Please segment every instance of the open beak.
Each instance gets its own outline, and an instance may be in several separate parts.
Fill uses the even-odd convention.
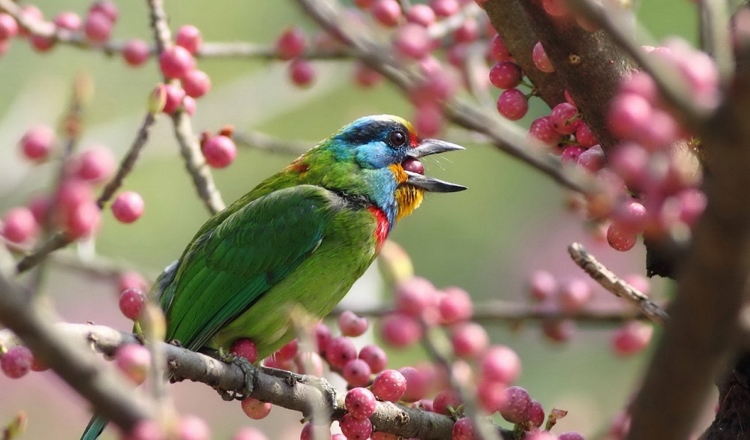
[[[435,178],[424,176],[423,174],[405,169],[408,176],[406,183],[423,189],[430,192],[455,192],[467,189],[465,186],[443,181]],[[407,157],[413,160],[417,160],[422,157],[451,151],[464,150],[464,147],[451,143],[435,139],[424,139],[419,145],[409,150]]]

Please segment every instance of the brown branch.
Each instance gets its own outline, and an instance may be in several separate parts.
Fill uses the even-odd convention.
[[[573,261],[603,287],[610,292],[621,298],[626,300],[634,305],[646,316],[654,322],[663,325],[668,321],[669,316],[660,306],[653,302],[644,294],[618,277],[601,263],[592,255],[579,243],[573,243],[568,247],[568,251]]]
[[[253,131],[248,131],[244,132],[234,132],[231,137],[237,145],[241,145],[256,149],[275,153],[299,155],[311,148],[314,144],[314,142],[281,139],[262,133]]]

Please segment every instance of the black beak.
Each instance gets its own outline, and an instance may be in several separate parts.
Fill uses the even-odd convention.
[[[410,171],[406,171],[408,178],[407,183],[423,189],[430,192],[440,192],[445,193],[462,191],[468,188],[464,186],[444,181],[434,178],[425,176],[421,174]],[[411,148],[407,154],[410,158],[417,159],[430,155],[451,151],[464,150],[465,148],[453,143],[435,139],[424,139],[418,146]]]

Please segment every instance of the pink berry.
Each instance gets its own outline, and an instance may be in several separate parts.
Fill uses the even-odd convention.
[[[554,146],[561,142],[562,136],[554,127],[552,120],[549,116],[542,116],[533,121],[529,129],[529,134],[547,145]]]
[[[451,341],[454,352],[457,357],[469,359],[477,357],[489,346],[489,336],[482,326],[473,322],[459,323],[452,329],[451,336]]]
[[[631,142],[627,142],[618,145],[609,157],[610,164],[610,168],[625,181],[630,188],[637,189],[643,184],[648,166],[649,160],[649,153],[640,145]]]
[[[206,94],[211,88],[211,81],[209,76],[203,71],[195,69],[187,73],[182,77],[181,82],[186,95],[195,98],[199,98]]]
[[[552,433],[548,431],[534,431],[529,433],[526,437],[525,435],[524,440],[558,440],[558,437]]]
[[[271,410],[271,404],[250,397],[245,399],[241,403],[241,407],[243,411],[248,417],[252,419],[259,420],[264,418],[268,416]]]
[[[578,160],[582,153],[586,151],[584,148],[578,145],[569,145],[564,148],[560,157],[562,163],[567,164],[577,164]]]
[[[162,111],[167,114],[171,114],[177,111],[183,103],[185,96],[184,90],[180,87],[176,86],[172,84],[168,84],[164,86],[166,93],[166,98],[164,106]]]
[[[513,121],[521,119],[528,112],[528,102],[526,96],[519,90],[515,88],[505,90],[500,95],[497,102],[497,109],[502,116]]]
[[[578,125],[575,133],[576,141],[577,143],[586,148],[592,147],[598,144],[598,141],[593,134],[590,129],[586,124],[581,121]]]
[[[591,298],[592,292],[590,285],[585,280],[578,278],[573,278],[563,284],[557,297],[560,309],[568,313],[575,313],[581,310]]]
[[[143,310],[147,300],[147,295],[142,289],[130,288],[123,291],[119,299],[119,307],[124,316],[133,321],[138,319]]]
[[[528,410],[528,419],[530,423],[531,421],[531,426],[539,428],[543,424],[545,417],[545,413],[541,403],[537,401],[532,399],[531,404]]]
[[[40,35],[34,34],[29,37],[29,41],[35,51],[42,53],[46,52],[54,48],[56,41],[53,37],[45,37]]]
[[[639,131],[645,129],[648,125],[652,123],[652,118],[654,111],[650,103],[643,97],[632,93],[618,94],[613,100],[608,111],[607,120],[608,126],[614,135],[627,139],[631,139],[639,135]]]
[[[371,6],[370,11],[374,18],[383,25],[389,27],[395,27],[400,21],[402,14],[401,8],[399,4],[396,0],[376,0],[374,4]]]
[[[372,433],[372,425],[369,419],[356,419],[350,414],[345,414],[339,422],[340,428],[347,440],[365,440],[369,439]]]
[[[613,214],[613,221],[617,223],[619,228],[634,233],[642,233],[646,226],[648,221],[648,213],[644,205],[634,200],[628,200],[618,207]]]
[[[417,59],[423,58],[429,54],[434,46],[431,38],[428,33],[426,28],[417,24],[408,23],[399,27],[395,35],[394,46],[397,52],[406,58]]]
[[[366,318],[357,316],[354,312],[347,310],[342,312],[338,319],[338,326],[344,336],[356,337],[365,333],[369,326],[368,320]]]
[[[139,66],[146,62],[150,55],[150,47],[144,40],[135,39],[127,42],[123,49],[123,57],[127,64],[131,66]]]
[[[328,344],[332,338],[331,331],[323,322],[319,322],[315,325],[314,329],[317,351],[322,354],[326,351]]]
[[[409,92],[409,98],[414,105],[418,107],[429,105],[434,105],[452,96],[457,92],[460,83],[454,71],[445,67],[432,56],[428,56],[420,60],[419,64],[426,78],[415,85]]]
[[[98,12],[89,13],[84,22],[83,27],[84,33],[89,41],[96,43],[103,43],[109,40],[112,30],[113,24],[109,17],[102,13]]]
[[[182,416],[178,422],[176,431],[177,439],[175,440],[208,440],[211,438],[211,434],[209,426],[204,420],[196,416],[190,415]]]
[[[327,345],[326,352],[326,358],[333,367],[339,368],[343,368],[349,361],[357,358],[357,350],[352,340],[345,337],[337,337],[330,340]]]
[[[377,375],[374,380],[372,386],[372,393],[381,400],[395,402],[401,398],[406,390],[407,385],[406,380],[402,374],[396,370],[384,370]]]
[[[535,66],[541,71],[547,73],[551,73],[555,71],[555,69],[548,57],[544,48],[541,43],[542,42],[537,42],[533,48],[532,55],[532,60]]]
[[[400,313],[394,313],[386,316],[380,321],[380,333],[385,342],[393,346],[401,348],[406,347],[415,343],[421,339],[423,334],[423,330],[419,322],[414,318],[408,315]]]
[[[300,434],[300,440],[333,440],[331,435],[329,425],[315,425],[309,422],[304,425],[302,430]]]
[[[148,290],[149,285],[145,279],[138,272],[132,271],[124,271],[119,274],[117,280],[118,288],[118,292],[122,292],[128,289],[133,289]]]
[[[150,368],[151,362],[151,356],[147,348],[137,344],[127,344],[118,348],[115,355],[115,364],[122,372],[136,384],[141,384],[145,379]]]
[[[436,395],[433,401],[433,411],[438,414],[451,415],[462,403],[459,395],[455,390],[448,389],[440,392]]]
[[[682,191],[677,194],[677,197],[680,203],[680,211],[679,216],[681,221],[690,227],[694,226],[694,225],[705,209],[707,202],[706,195],[700,189],[690,188]]]
[[[491,68],[489,75],[490,82],[496,87],[503,89],[507,89],[514,88],[519,85],[522,79],[523,73],[519,65],[512,61],[500,61]]]
[[[397,310],[412,316],[421,316],[426,308],[435,307],[437,298],[435,287],[427,279],[419,277],[413,277],[398,284],[395,290],[395,306]]]
[[[479,36],[480,31],[479,24],[476,19],[470,18],[466,18],[459,28],[456,29],[453,34],[453,39],[455,43],[471,43],[477,40]]]
[[[236,145],[232,139],[223,135],[217,135],[208,138],[202,145],[201,148],[208,165],[214,168],[224,168],[230,165],[235,159],[237,152]]]
[[[481,377],[487,380],[501,382],[507,384],[515,382],[520,375],[521,369],[521,362],[519,357],[513,350],[506,346],[500,345],[494,345],[489,348],[481,360],[480,367]]]
[[[576,328],[575,322],[569,319],[547,319],[542,322],[542,331],[545,337],[547,337],[551,342],[560,343],[569,341],[574,335]]]
[[[298,27],[294,26],[286,29],[277,40],[276,47],[280,59],[285,60],[290,60],[302,56],[307,45],[307,39],[303,31]]]
[[[424,398],[428,393],[431,387],[431,381],[430,374],[422,369],[406,366],[398,370],[402,374],[406,381],[406,388],[404,393],[400,399],[406,402],[415,402]]]
[[[651,103],[656,104],[659,99],[659,93],[655,82],[649,74],[641,71],[635,71],[623,80],[618,90],[620,94],[632,93],[641,96]]]
[[[312,63],[308,60],[300,58],[296,58],[291,63],[289,67],[289,72],[292,83],[298,86],[303,87],[311,85],[315,78],[315,71]]]
[[[557,131],[562,134],[571,134],[576,131],[581,121],[581,116],[578,112],[577,108],[566,102],[558,104],[552,109],[550,116],[551,122]]]
[[[32,128],[25,132],[19,143],[24,156],[31,160],[43,160],[47,158],[55,143],[55,135],[53,130],[47,126],[39,125]]]
[[[452,324],[470,319],[473,313],[473,304],[470,295],[464,289],[457,287],[448,287],[442,290],[444,294],[439,298],[438,307],[440,313],[441,325]]]
[[[354,79],[357,85],[364,88],[369,88],[375,86],[383,81],[382,75],[368,66],[362,62],[356,62],[354,66]]]
[[[348,391],[345,398],[345,406],[348,413],[354,418],[360,420],[369,418],[375,412],[376,406],[376,399],[372,392],[366,388],[357,387]]]
[[[376,345],[369,344],[361,348],[358,358],[366,362],[370,368],[372,373],[379,373],[387,366],[387,356],[384,350]]]
[[[274,353],[274,357],[278,360],[282,362],[291,360],[298,354],[299,348],[299,343],[297,339],[293,339],[293,340],[287,343]]]
[[[612,346],[616,354],[620,356],[628,356],[638,353],[647,347],[653,334],[653,327],[649,324],[638,321],[630,321],[615,331],[611,339]]]
[[[413,4],[406,12],[406,19],[409,23],[413,23],[425,27],[427,27],[434,23],[436,19],[435,11],[426,4]]]
[[[569,15],[569,10],[565,0],[542,0],[542,6],[546,13],[554,17],[563,17]]]
[[[489,414],[491,414],[497,411],[503,403],[505,396],[504,392],[507,387],[507,385],[501,382],[484,380],[480,380],[476,387],[477,399],[482,409]]]
[[[579,155],[577,162],[578,165],[583,168],[592,173],[595,173],[603,168],[606,164],[606,160],[602,147],[597,145],[586,150]]]
[[[431,0],[429,3],[430,7],[435,11],[436,16],[442,18],[449,17],[456,14],[460,10],[460,6],[457,0]]]
[[[4,217],[2,223],[1,235],[7,240],[14,243],[26,243],[35,237],[38,233],[39,227],[31,210],[25,207],[16,207],[7,212]]]
[[[585,440],[584,436],[581,434],[577,432],[565,432],[567,433],[560,434],[557,439],[560,440]]]
[[[514,424],[523,423],[529,420],[529,410],[531,406],[531,400],[529,394],[524,388],[517,386],[512,386],[505,390],[505,398],[503,403],[499,409],[500,413],[504,419]]]
[[[188,50],[181,46],[173,46],[165,49],[159,56],[159,62],[161,70],[165,77],[169,79],[181,79],[187,74],[195,69],[195,60],[193,56]]]
[[[424,175],[424,166],[419,160],[412,158],[408,157],[400,164],[405,171],[409,171],[415,173]]]
[[[194,55],[198,52],[202,43],[202,38],[200,30],[196,27],[192,25],[183,25],[178,30],[176,34],[175,41],[176,45],[183,47],[189,52]]]
[[[349,385],[357,387],[367,386],[369,383],[371,372],[369,365],[363,359],[353,359],[346,362],[342,369],[342,375]]]
[[[236,356],[243,357],[251,363],[257,362],[258,358],[258,353],[256,344],[251,340],[247,338],[240,338],[235,340],[232,344],[230,349],[230,353]]]
[[[143,213],[145,204],[140,194],[132,191],[125,191],[117,196],[112,205],[112,210],[113,214],[117,220],[123,223],[131,223],[137,220]]]
[[[608,244],[614,249],[623,252],[632,249],[635,245],[637,241],[637,234],[623,227],[620,224],[612,222],[608,227],[606,236]]]
[[[558,288],[558,284],[556,279],[550,272],[542,270],[537,270],[532,273],[529,280],[529,293],[533,300],[538,301],[544,301],[554,296],[557,292]]]
[[[474,440],[478,438],[474,430],[472,422],[470,418],[466,417],[462,417],[453,425],[452,432],[452,440]]]
[[[7,40],[14,37],[19,33],[19,27],[17,21],[13,17],[6,13],[0,13],[0,40]]]
[[[116,5],[113,1],[109,0],[98,0],[91,5],[89,9],[89,14],[96,13],[100,13],[104,15],[113,23],[117,21],[118,17],[118,10]]]
[[[445,125],[445,117],[442,108],[438,105],[428,105],[421,105],[416,108],[416,113],[414,117],[414,125],[416,129],[422,136],[431,137],[438,135]],[[419,174],[424,174],[423,172]]]
[[[230,440],[268,440],[268,438],[263,432],[258,429],[253,427],[246,426],[240,428],[234,435]]]
[[[512,56],[503,39],[499,34],[495,34],[490,43],[490,53],[494,59],[498,62],[502,61],[511,60]]]
[[[191,116],[195,114],[196,108],[196,103],[195,98],[194,98],[190,96],[185,96],[182,101],[182,107],[185,113],[186,113]]]
[[[99,226],[101,217],[101,212],[98,206],[93,202],[86,202],[78,205],[68,212],[64,219],[64,229],[69,238],[74,239],[91,236],[95,233]]]
[[[73,211],[80,205],[86,203],[93,203],[93,194],[91,186],[82,180],[74,179],[69,179],[62,183],[56,195],[57,208],[65,214],[71,213]]]
[[[51,197],[45,194],[41,195],[38,195],[34,197],[29,201],[27,205],[31,212],[37,224],[41,225],[45,223],[51,207],[52,201]]]
[[[115,167],[115,160],[110,149],[97,145],[81,153],[74,165],[74,176],[82,180],[94,183],[98,183],[107,179],[114,173]]]
[[[53,22],[57,27],[61,29],[65,29],[71,31],[76,31],[80,30],[82,24],[81,19],[76,13],[67,11],[59,13],[54,19]]]
[[[24,346],[14,346],[0,357],[0,368],[7,377],[15,379],[22,377],[28,373],[31,369],[34,357],[30,349]]]

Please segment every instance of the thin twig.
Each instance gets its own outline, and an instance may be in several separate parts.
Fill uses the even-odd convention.
[[[644,294],[618,277],[601,263],[592,255],[579,243],[573,243],[568,247],[568,251],[573,261],[595,280],[607,290],[619,297],[628,301],[635,305],[642,313],[654,322],[663,325],[669,320],[669,316],[662,308],[652,301]]]
[[[255,149],[276,153],[299,155],[310,149],[316,143],[312,142],[281,139],[266,134],[254,131],[248,131],[244,132],[233,132],[232,137],[236,144],[249,147]]]

